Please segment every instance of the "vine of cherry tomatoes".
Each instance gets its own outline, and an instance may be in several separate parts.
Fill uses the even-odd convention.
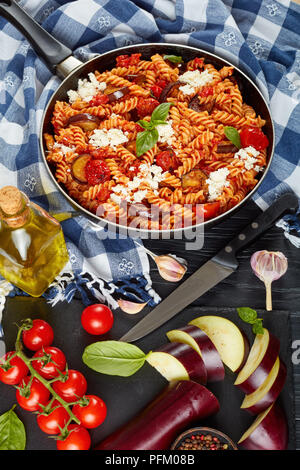
[[[45,321],[40,319],[30,320],[24,321],[19,331],[16,343],[16,350],[6,353],[4,357],[0,359],[0,380],[5,383],[16,387],[16,398],[18,403],[23,409],[37,413],[37,422],[39,427],[44,433],[55,436],[58,450],[88,450],[91,445],[91,439],[88,430],[97,427],[102,424],[106,417],[107,411],[105,402],[99,396],[87,394],[87,381],[81,372],[68,368],[65,354],[59,348],[52,346],[54,335],[52,327]],[[113,323],[113,317],[109,308],[103,305],[93,305],[84,310],[82,317],[82,325],[90,334],[102,334],[110,329]],[[29,358],[23,351],[23,345],[34,354]]]

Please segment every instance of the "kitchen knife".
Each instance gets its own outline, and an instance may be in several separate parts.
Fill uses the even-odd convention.
[[[215,255],[212,259],[208,261],[177,288],[165,299],[120,339],[120,341],[129,342],[135,341],[147,335],[165,323],[191,303],[220,282],[232,274],[238,267],[238,262],[235,255],[239,251],[260,235],[267,229],[288,209],[294,209],[298,207],[298,198],[292,193],[286,193],[275,201],[267,210],[263,212],[237,236]]]

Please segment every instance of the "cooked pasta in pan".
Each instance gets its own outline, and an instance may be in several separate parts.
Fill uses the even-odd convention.
[[[233,67],[225,66],[218,70],[210,63],[199,57],[184,63],[179,56],[154,54],[150,60],[143,60],[140,54],[117,56],[115,67],[110,71],[90,73],[85,79],[79,80],[77,90],[68,90],[68,100],[56,102],[52,117],[53,133],[44,134],[48,162],[54,169],[55,178],[62,184],[69,195],[89,211],[114,222],[139,228],[160,230],[177,228],[213,218],[238,204],[257,184],[260,173],[266,167],[266,149],[270,143],[261,129],[266,123],[244,99]]]

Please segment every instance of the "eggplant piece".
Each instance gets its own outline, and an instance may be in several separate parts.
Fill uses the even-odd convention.
[[[199,101],[198,95],[194,95],[196,96],[190,101],[188,108],[193,110],[197,112],[202,112],[207,111],[209,115],[210,114],[214,106],[215,102],[215,100],[213,100],[207,103],[200,104]]]
[[[73,176],[77,181],[78,182],[83,184],[88,182],[87,181],[85,173],[85,167],[88,162],[91,158],[91,154],[82,154],[76,158],[73,162],[71,167],[71,171]]]
[[[70,117],[67,123],[67,125],[71,125],[69,124],[75,125],[81,128],[85,131],[91,131],[97,128],[98,127],[100,123],[100,119],[96,116],[86,113],[81,113]]]
[[[218,144],[216,151],[216,153],[234,153],[238,151],[239,150],[234,144],[227,142],[229,143],[222,144]]]
[[[204,386],[192,381],[180,381],[168,387],[149,405],[139,414],[127,424],[109,436],[94,449],[99,450],[167,450],[175,438],[181,430],[189,426],[191,422],[202,419],[219,411],[219,403],[216,397]]]
[[[168,83],[162,91],[160,95],[159,100],[161,103],[166,101],[167,98],[172,91],[173,91],[174,87],[178,87],[183,84],[179,81],[175,81],[175,82]]]
[[[219,316],[211,315],[209,316],[204,316],[196,318],[189,323],[189,325],[193,325],[203,330],[213,343],[219,353],[223,363],[233,372],[237,372],[244,364],[247,358],[249,350],[249,344],[247,338],[243,333],[234,323],[227,319]]]
[[[173,380],[188,380],[190,379],[203,384],[206,384],[207,380],[207,371],[203,359],[190,345],[179,342],[172,342],[161,347],[152,352],[147,359],[148,363],[153,367],[170,382]]]
[[[113,92],[106,95],[108,97],[109,101],[109,103],[112,103],[122,98],[129,93],[130,90],[129,89],[126,85],[125,87],[123,87],[114,91]]]
[[[144,84],[146,80],[146,76],[144,74],[140,73],[141,74],[129,74],[124,77],[127,80],[131,82],[133,82],[139,86]]]
[[[189,103],[188,108],[193,110],[197,112],[201,112],[202,110],[202,106],[199,101],[199,96],[196,94]]]
[[[198,188],[202,187],[206,184],[206,180],[208,177],[205,172],[199,169],[194,169],[182,176],[182,188],[185,189],[192,187],[193,188]]]
[[[264,333],[256,335],[255,339],[246,362],[244,366],[239,373],[234,384],[238,386],[241,390],[247,394],[251,393],[258,389],[267,378],[272,369],[279,354],[280,348],[280,342],[278,338],[271,334],[268,330],[264,329]]]
[[[258,415],[256,419],[243,435],[238,443],[243,448],[249,450],[286,450],[288,443],[288,423],[285,415],[279,404],[277,402],[271,405],[268,409]]]
[[[203,360],[207,373],[207,381],[210,382],[220,381],[224,379],[225,373],[224,367],[220,356],[216,348],[204,331],[197,327],[192,325],[188,325],[179,329],[169,331],[166,335],[171,342],[179,343],[183,343],[192,347]]]

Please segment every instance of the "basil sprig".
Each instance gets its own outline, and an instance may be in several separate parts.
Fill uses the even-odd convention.
[[[165,60],[167,60],[173,63],[181,63],[183,60],[181,56],[171,55],[164,55],[163,58]]]
[[[136,142],[136,153],[138,157],[154,147],[159,137],[159,134],[156,128],[157,125],[163,125],[167,124],[166,121],[169,111],[171,105],[172,107],[172,103],[162,103],[154,109],[153,113],[152,113],[150,122],[143,120],[136,121],[145,130],[141,132],[138,132]]]
[[[15,405],[8,411],[0,416],[0,450],[24,450],[26,445],[26,435],[24,426],[22,422],[18,417],[14,411]]]
[[[224,129],[224,133],[228,140],[229,140],[239,149],[241,148],[241,144],[239,132],[238,133],[237,129],[231,126],[225,126]]]
[[[141,349],[134,345],[129,343],[109,340],[110,341],[102,341],[91,344],[85,348],[82,359],[85,364],[90,368],[100,373],[110,375],[115,375],[125,377],[131,376],[143,366],[146,359],[150,353],[146,355]]]
[[[237,308],[238,313],[240,318],[245,322],[251,324],[252,324],[252,330],[254,334],[264,334],[263,321],[261,318],[257,318],[257,312],[254,310],[248,307],[240,307],[242,308]]]

